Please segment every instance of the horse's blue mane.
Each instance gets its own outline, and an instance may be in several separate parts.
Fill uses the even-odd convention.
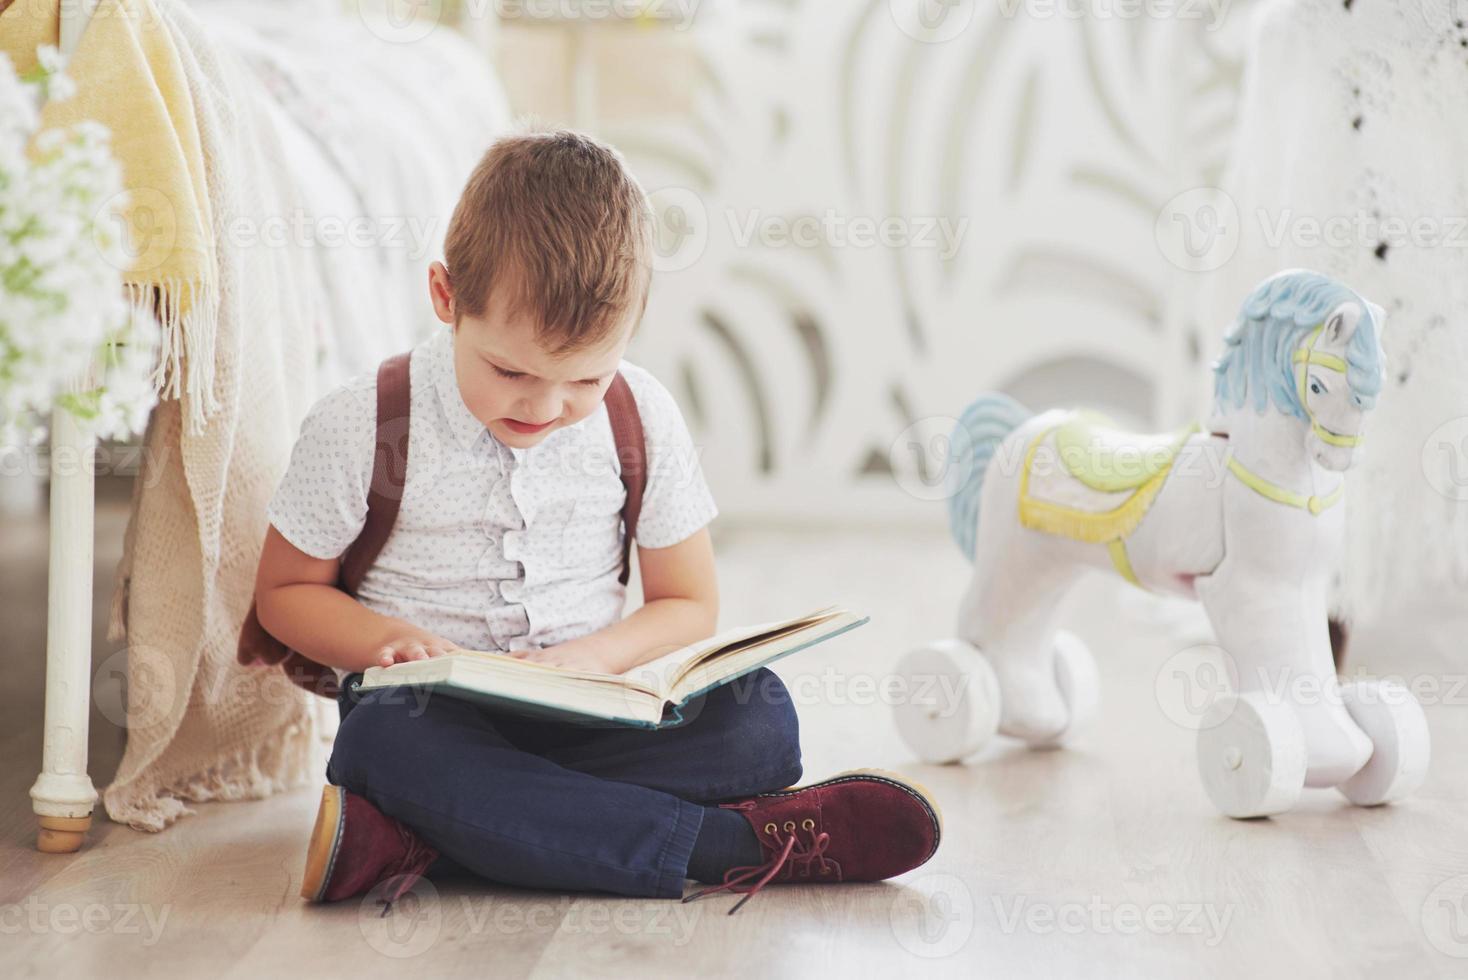
[[[1310,330],[1321,324],[1332,309],[1346,300],[1357,302],[1363,313],[1346,351],[1347,376],[1356,405],[1366,411],[1373,408],[1383,382],[1383,354],[1379,339],[1379,326],[1370,305],[1354,291],[1328,276],[1303,269],[1278,274],[1262,283],[1244,300],[1237,319],[1225,338],[1225,353],[1215,364],[1215,397],[1220,406],[1236,408],[1250,400],[1255,411],[1263,412],[1271,401],[1279,410],[1306,420],[1307,416],[1298,394],[1292,352]]]

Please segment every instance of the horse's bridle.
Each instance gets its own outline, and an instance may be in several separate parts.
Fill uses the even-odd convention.
[[[1297,381],[1300,403],[1310,422],[1312,430],[1317,437],[1330,445],[1352,447],[1360,445],[1364,438],[1361,434],[1348,435],[1332,431],[1319,423],[1309,405],[1307,394],[1308,365],[1314,364],[1345,374],[1348,366],[1344,358],[1314,350],[1314,346],[1325,327],[1323,322],[1311,332],[1304,343],[1293,352],[1292,361],[1299,365]],[[1331,492],[1323,496],[1303,494],[1275,484],[1245,466],[1230,452],[1227,464],[1230,471],[1244,484],[1265,498],[1284,505],[1308,511],[1311,515],[1318,515],[1342,500],[1344,480]]]
[[[1300,403],[1317,438],[1330,445],[1342,447],[1353,447],[1361,444],[1365,438],[1362,434],[1351,435],[1335,432],[1320,424],[1308,402],[1307,378],[1309,365],[1317,365],[1345,374],[1349,368],[1346,361],[1338,356],[1316,351],[1314,347],[1326,324],[1322,323],[1313,329],[1303,345],[1295,349],[1291,360],[1298,365],[1297,386]]]

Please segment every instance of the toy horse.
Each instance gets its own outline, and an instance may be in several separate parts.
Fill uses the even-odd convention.
[[[1327,630],[1328,589],[1342,541],[1344,475],[1361,453],[1363,424],[1383,385],[1382,309],[1325,275],[1296,269],[1268,278],[1245,300],[1216,365],[1214,415],[1207,424],[1160,436],[1119,433],[1092,413],[1056,410],[1033,416],[1004,395],[982,395],[965,410],[952,438],[951,531],[975,567],[959,616],[959,636],[908,654],[899,669],[910,677],[960,670],[965,678],[958,710],[940,719],[934,710],[898,710],[898,729],[926,761],[956,761],[983,746],[997,731],[1036,746],[1056,745],[1082,724],[1097,702],[1098,680],[1092,655],[1077,637],[1056,627],[1056,607],[1074,581],[1088,569],[1110,570],[1143,589],[1199,599],[1238,678],[1200,719],[1197,748],[1201,779],[1216,808],[1233,818],[1276,814],[1293,807],[1304,787],[1337,787],[1352,803],[1369,806],[1401,798],[1418,787],[1428,767],[1429,741],[1423,709],[1402,685],[1386,681],[1337,682]]]

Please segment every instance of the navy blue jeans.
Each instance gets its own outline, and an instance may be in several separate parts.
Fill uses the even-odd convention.
[[[639,897],[677,897],[682,893],[689,857],[703,818],[703,805],[789,786],[802,775],[797,719],[788,691],[775,674],[763,669],[714,690],[684,706],[682,725],[654,731],[621,727],[589,727],[507,714],[456,698],[400,687],[358,692],[352,675],[338,698],[342,720],[327,768],[328,780],[366,798],[386,814],[408,825],[443,855],[433,874],[458,867],[495,882],[566,891],[600,891]]]

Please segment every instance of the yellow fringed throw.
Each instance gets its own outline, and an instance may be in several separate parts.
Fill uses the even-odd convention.
[[[112,150],[121,167],[128,200],[118,211],[125,227],[129,265],[122,275],[127,298],[143,309],[156,309],[163,329],[162,354],[152,381],[162,397],[183,399],[187,424],[197,433],[218,405],[214,388],[214,349],[219,301],[213,223],[194,108],[179,54],[152,0],[101,0],[64,70],[76,85],[76,95],[43,108],[42,128],[64,126],[91,119],[110,129]],[[0,14],[0,46],[22,75],[37,66],[37,46],[58,44],[61,0],[17,0]]]

